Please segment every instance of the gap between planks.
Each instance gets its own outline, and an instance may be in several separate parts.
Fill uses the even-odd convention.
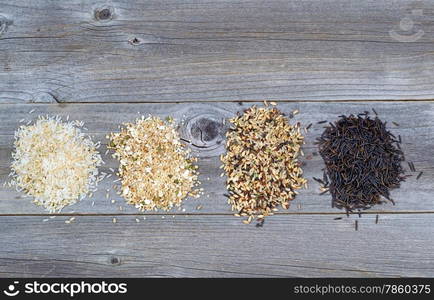
[[[53,214],[34,213],[30,214],[0,214],[0,217],[29,217],[42,216],[40,217],[53,216],[59,217],[66,216],[110,216],[169,216],[173,215],[178,216],[234,216],[234,213],[148,213],[144,214],[136,213],[65,213]],[[434,214],[434,211],[370,211],[368,212],[357,212],[349,213],[349,215],[383,215],[405,215],[428,214]],[[340,215],[347,216],[346,212],[280,212],[273,215],[276,216],[280,216],[303,215]],[[270,216],[271,218],[274,216]]]

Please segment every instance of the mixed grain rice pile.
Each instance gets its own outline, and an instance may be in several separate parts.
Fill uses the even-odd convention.
[[[60,117],[39,117],[33,125],[21,126],[15,133],[14,152],[12,153],[13,161],[11,166],[13,178],[9,185],[16,187],[18,191],[24,191],[27,195],[34,196],[34,203],[44,207],[51,212],[59,211],[64,207],[83,199],[87,194],[96,191],[97,184],[103,177],[98,175],[98,168],[103,162],[97,150],[99,145],[92,142],[89,136],[83,133],[81,129],[83,123],[78,121],[70,122],[62,122]]]
[[[155,210],[160,209],[167,210],[181,205],[183,198],[188,196],[199,197],[199,189],[194,189],[198,184],[196,158],[191,157],[190,150],[181,143],[180,137],[176,130],[173,119],[169,118],[164,121],[157,117],[149,116],[150,117],[137,119],[135,123],[126,123],[119,133],[111,133],[109,147],[115,151],[114,156],[120,161],[119,173],[122,183],[122,194],[128,203],[141,210]]]
[[[231,119],[232,126],[227,133],[227,154],[221,157],[227,177],[227,183],[229,194],[228,202],[237,213],[236,216],[247,216],[243,223],[250,223],[256,216],[260,222],[268,215],[272,215],[279,205],[286,209],[290,206],[289,202],[298,194],[296,190],[306,185],[306,181],[302,176],[302,170],[297,160],[303,140],[299,124],[290,125],[284,115],[277,108],[258,108],[254,106],[245,111],[244,114]]]

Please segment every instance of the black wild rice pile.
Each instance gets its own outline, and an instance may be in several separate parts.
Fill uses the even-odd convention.
[[[343,208],[348,211],[366,209],[376,204],[386,202],[384,199],[394,203],[390,196],[390,189],[397,188],[405,178],[401,163],[404,159],[404,155],[400,148],[400,140],[386,129],[386,122],[382,122],[377,116],[372,120],[367,112],[354,116],[341,116],[337,121],[326,126],[322,136],[318,139],[319,151],[326,165],[323,179],[314,179],[323,184],[323,190],[332,193],[332,205],[338,208]]]

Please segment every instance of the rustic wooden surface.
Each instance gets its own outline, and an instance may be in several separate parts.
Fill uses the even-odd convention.
[[[359,231],[354,231],[353,219],[333,220],[332,216],[316,215],[275,216],[267,220],[263,228],[245,226],[232,216],[179,216],[163,219],[159,216],[148,216],[145,222],[137,223],[130,217],[120,217],[115,225],[106,217],[80,217],[75,224],[64,224],[64,218],[55,219],[49,224],[43,223],[39,217],[1,217],[0,222],[3,231],[20,238],[10,239],[2,246],[1,265],[1,276],[147,276],[173,277],[178,276],[282,277],[297,276],[354,276],[361,277],[384,276],[427,276],[433,273],[434,247],[431,241],[434,218],[430,214],[381,215],[379,224],[375,224],[375,215],[362,217]],[[47,250],[47,244],[53,248]]]
[[[0,1],[0,276],[55,276],[244,277],[332,276],[434,276],[434,104],[433,1],[258,1],[95,1]],[[182,210],[143,214],[128,206],[112,191],[106,200],[106,189],[111,189],[113,177],[104,181],[94,196],[68,208],[51,220],[43,209],[30,204],[31,199],[3,186],[8,179],[14,130],[40,114],[60,115],[84,121],[92,137],[103,142],[101,152],[105,153],[106,133],[142,114],[170,115],[183,122],[179,129],[183,136],[205,148],[192,148],[198,156],[204,195],[199,199],[186,199]],[[224,178],[220,177],[219,155],[224,152],[224,135],[228,125],[226,119],[264,99],[280,101],[278,107],[287,114],[296,109],[302,112],[293,119],[312,127],[306,134],[304,169],[310,188],[302,191],[289,209],[267,218],[263,228],[242,224],[226,205]],[[401,135],[407,159],[424,175],[416,181],[416,173],[392,193],[396,203],[375,207],[363,215],[346,217],[338,210],[330,207],[330,196],[319,196],[318,186],[311,178],[320,174],[323,165],[313,142],[323,129],[318,121],[336,119],[339,114],[357,113],[375,108],[395,135]],[[106,172],[117,165],[114,159],[104,154]],[[64,224],[72,216],[77,216],[74,224]],[[359,224],[359,231],[354,230],[355,219]]]
[[[431,1],[398,0],[394,1],[358,0],[341,1],[337,0],[271,1],[253,0],[229,1],[186,1],[176,0],[128,1],[51,1],[1,0],[0,6],[1,21],[4,25],[0,37],[0,58],[2,62],[0,96],[1,102],[138,102],[215,101],[281,99],[302,100],[431,99],[433,93],[434,67],[434,12]],[[401,42],[393,38],[392,32],[404,36],[412,36],[422,30],[424,34],[415,42]],[[405,31],[400,28],[400,21],[407,17],[415,22],[413,29]],[[99,14],[107,8],[110,14]],[[422,10],[423,16],[418,16],[418,10]]]

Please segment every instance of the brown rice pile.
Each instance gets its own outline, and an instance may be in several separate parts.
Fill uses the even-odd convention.
[[[244,114],[231,119],[232,126],[227,133],[227,153],[221,157],[223,168],[227,176],[228,196],[228,203],[232,206],[232,210],[237,212],[235,216],[246,216],[244,223],[249,223],[256,217],[262,222],[265,216],[272,215],[279,205],[286,209],[289,208],[289,203],[297,194],[297,190],[306,185],[306,181],[302,176],[302,170],[297,159],[303,140],[299,124],[290,125],[284,115],[277,108],[260,108],[253,106],[245,111]]]
[[[191,156],[190,150],[181,143],[180,137],[175,128],[174,119],[168,118],[164,121],[157,117],[149,116],[150,117],[137,119],[135,123],[125,123],[123,127],[119,133],[111,133],[109,147],[115,151],[113,156],[119,160],[120,164],[118,173],[122,183],[122,194],[128,203],[133,205],[140,210],[155,210],[159,209],[168,210],[174,207],[179,207],[185,197],[190,196],[199,197],[199,190],[193,188],[199,184],[198,179],[197,166],[194,165],[197,159]]]
[[[97,150],[99,144],[93,143],[90,137],[81,131],[83,123],[78,121],[68,122],[62,122],[60,117],[44,117],[40,116],[33,125],[21,126],[15,133],[14,152],[12,153],[13,161],[11,166],[13,178],[9,185],[16,187],[18,191],[23,191],[27,194],[34,197],[34,203],[44,207],[51,212],[59,211],[66,206],[81,200],[89,193],[96,191],[96,186],[103,176],[98,176],[98,168],[103,162]]]

